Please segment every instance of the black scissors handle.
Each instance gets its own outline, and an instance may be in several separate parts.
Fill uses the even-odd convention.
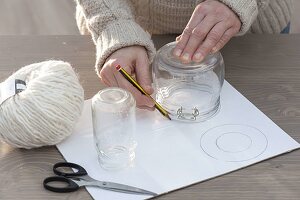
[[[58,162],[60,163],[56,163],[53,167],[53,172],[59,176],[54,176],[46,178],[43,182],[44,188],[51,191],[56,192],[62,193],[71,192],[78,190],[80,186],[74,181],[67,177],[78,177],[87,175],[87,171],[82,167],[79,165],[74,163],[64,162]],[[58,168],[62,168],[62,167],[75,169],[78,171],[72,172],[64,172]],[[55,186],[55,182],[58,183],[67,183],[67,185],[63,187]]]
[[[68,177],[72,177],[76,176],[76,177],[80,176],[84,176],[87,175],[87,171],[84,168],[77,164],[68,162],[58,162],[60,163],[56,163],[53,167],[53,171],[56,175],[61,176]],[[61,167],[65,167],[72,168],[77,170],[79,171],[73,172],[64,172],[58,169]]]
[[[73,181],[72,180],[62,176],[51,176],[53,177],[49,177],[45,179],[44,178],[43,184],[44,188],[50,191],[61,193],[64,193],[71,192],[75,191],[79,189],[79,185],[77,184]],[[67,183],[68,185],[64,187],[57,187],[47,184],[52,182],[60,182]]]

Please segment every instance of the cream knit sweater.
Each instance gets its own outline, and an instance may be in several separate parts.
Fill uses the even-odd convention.
[[[82,34],[91,34],[97,49],[97,55],[96,70],[98,74],[100,69],[109,55],[115,51],[126,46],[137,45],[143,46],[147,49],[150,62],[155,54],[155,50],[150,34],[159,34],[174,33],[181,34],[197,4],[201,3],[204,0],[76,0],[77,6],[76,18],[79,29]],[[249,32],[256,33],[278,33],[284,29],[290,20],[292,0],[218,0],[225,4],[237,14],[242,22],[242,26],[239,35]]]

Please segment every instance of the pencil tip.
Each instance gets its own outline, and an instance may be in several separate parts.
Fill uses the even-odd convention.
[[[165,116],[170,120],[171,120],[170,116],[168,115]]]

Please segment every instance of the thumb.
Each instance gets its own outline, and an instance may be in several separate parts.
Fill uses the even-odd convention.
[[[149,60],[146,54],[145,55],[139,56],[138,57],[136,61],[135,71],[136,75],[136,78],[138,82],[144,89],[148,94],[152,94],[153,93],[153,89],[151,86],[152,81],[151,80],[151,75],[149,67]]]

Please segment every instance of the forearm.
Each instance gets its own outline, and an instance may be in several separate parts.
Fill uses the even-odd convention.
[[[133,16],[131,11],[130,6],[126,0],[116,0],[112,1],[106,0],[76,0],[77,5],[80,6],[84,15],[88,28],[92,35],[94,41],[96,42],[100,34],[106,29],[108,25],[114,22],[121,20],[133,20]]]
[[[279,33],[287,26],[291,19],[293,7],[293,1],[291,0],[257,0],[258,6],[258,14],[257,18],[252,25],[250,32],[255,33]]]
[[[126,0],[76,0],[78,6],[80,6],[84,14],[87,26],[92,35],[94,41],[97,47],[97,73],[105,62],[106,58],[110,56],[113,52],[121,48],[129,46],[137,45],[144,46],[147,50],[149,59],[151,60],[155,52],[154,46],[151,40],[150,35],[143,30],[135,21],[133,15],[130,1]]]

